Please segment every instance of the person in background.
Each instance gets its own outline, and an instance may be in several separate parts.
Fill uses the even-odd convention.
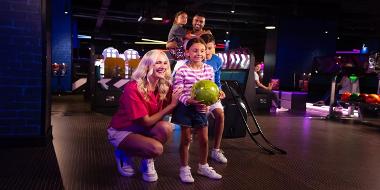
[[[349,76],[347,75],[349,74],[343,74],[343,75],[340,81],[337,83],[338,93],[336,96],[336,100],[333,104],[332,106],[334,106],[338,109],[336,110],[342,110],[343,108],[339,100],[341,100],[342,95],[347,92],[351,94],[352,93],[360,93],[359,84],[359,79],[357,79],[353,81],[351,81]]]
[[[220,101],[219,101],[212,105],[211,105],[209,110],[212,115],[215,119],[215,134],[213,150],[211,152],[211,158],[218,162],[223,163],[227,163],[227,159],[220,148],[223,134],[224,126],[224,111],[223,106]],[[210,34],[203,34],[199,37],[206,42],[206,61],[205,63],[213,67],[214,73],[214,81],[219,88],[220,92],[220,99],[225,99],[225,94],[221,88],[221,82],[220,80],[222,68],[222,61],[219,57],[214,54],[215,50],[215,38]]]
[[[206,20],[205,16],[199,13],[198,13],[196,14],[195,14],[192,20],[192,30],[188,31],[187,36],[186,38],[189,39],[196,37],[199,37],[204,34],[212,34],[210,30],[205,30],[204,28],[206,21]]]
[[[154,166],[154,158],[163,153],[163,145],[172,134],[172,124],[166,121],[162,121],[162,118],[173,110],[177,105],[179,96],[181,93],[181,89],[176,89],[170,95],[171,79],[171,73],[168,59],[164,52],[160,50],[151,50],[144,55],[137,68],[133,73],[130,81],[125,85],[123,93],[120,99],[119,109],[113,117],[107,130],[110,143],[115,147],[115,156],[119,173],[124,176],[131,176],[135,174],[132,164],[132,157],[142,157],[141,166],[142,176],[144,180],[150,182],[157,181],[158,176]]]
[[[206,19],[205,16],[199,13],[197,15],[196,13],[192,20],[192,29],[188,31],[187,32],[185,38],[184,46],[186,46],[186,44],[189,39],[196,38],[200,37],[202,34],[211,34],[211,31],[209,30],[205,30],[204,28]],[[186,64],[187,60],[177,60],[177,61],[173,69],[173,76],[178,68],[185,64]]]
[[[256,86],[256,94],[266,94],[271,98],[275,105],[276,109],[277,112],[282,111],[288,111],[288,109],[281,107],[281,104],[279,99],[276,94],[272,91],[272,85],[270,82],[267,87],[265,85],[261,83],[259,72],[261,69],[261,65],[260,63],[256,63],[255,66],[255,70],[254,75]]]
[[[336,81],[340,81],[336,83],[335,99],[332,105],[338,107],[343,107],[342,106],[338,100],[340,100],[342,95],[346,92],[351,93],[360,93],[359,80],[360,79],[357,79],[353,81],[350,80],[349,73],[348,71],[352,70],[353,64],[351,63],[346,63],[342,69],[342,72],[339,73],[337,77]],[[331,89],[330,87],[327,92],[326,92],[321,100],[313,104],[316,105],[330,105]]]
[[[184,42],[187,31],[184,27],[187,23],[187,17],[188,19],[187,13],[183,11],[180,11],[175,14],[175,18],[172,26],[169,32],[168,36],[168,40],[166,46],[170,53],[174,58],[176,60],[181,60],[185,59],[184,47]]]
[[[345,73],[342,77],[342,78],[338,84],[337,82],[337,86],[339,89],[338,93],[339,97],[338,98],[344,93],[346,92],[353,93],[360,93],[359,86],[359,80],[351,81],[348,75],[346,74]]]
[[[212,67],[204,63],[206,55],[206,45],[204,41],[198,38],[194,38],[189,40],[186,46],[186,53],[190,62],[179,67],[175,75],[174,82],[174,88],[182,88],[183,92],[179,98],[180,102],[174,111],[173,110],[172,122],[181,125],[180,159],[180,164],[181,164],[179,176],[182,182],[189,183],[195,182],[191,173],[191,169],[188,164],[189,160],[189,148],[191,141],[191,129],[194,128],[198,134],[199,146],[199,160],[197,173],[204,176],[214,179],[220,179],[223,177],[207,164],[208,150],[208,122],[206,114],[208,107],[204,104],[191,98],[191,90],[193,85],[200,80],[209,80],[214,81],[214,72]]]

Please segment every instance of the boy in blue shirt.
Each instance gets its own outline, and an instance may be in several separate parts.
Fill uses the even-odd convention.
[[[211,158],[221,163],[227,163],[227,159],[224,155],[222,150],[220,148],[224,127],[224,111],[223,106],[219,100],[216,104],[211,105],[209,109],[215,119],[215,133],[214,146],[211,152]],[[212,34],[204,34],[199,37],[204,40],[206,44],[206,64],[212,66],[214,70],[214,76],[215,82],[220,90],[221,95],[221,99],[225,98],[225,94],[221,89],[221,84],[220,80],[222,67],[222,61],[219,57],[215,55],[215,40]]]

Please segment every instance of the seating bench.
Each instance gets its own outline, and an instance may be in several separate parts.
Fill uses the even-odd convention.
[[[281,102],[281,106],[288,109],[292,112],[305,112],[306,110],[306,106],[307,92],[291,91],[274,91],[279,97]]]

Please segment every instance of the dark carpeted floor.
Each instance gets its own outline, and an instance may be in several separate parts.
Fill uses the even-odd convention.
[[[182,184],[178,178],[179,162],[178,145],[180,136],[177,128],[172,138],[165,147],[165,153],[155,161],[159,177],[158,182],[150,183],[143,182],[139,171],[136,176],[130,178],[120,176],[117,171],[113,155],[113,147],[107,142],[106,133],[106,128],[111,116],[91,112],[88,104],[83,102],[82,96],[64,96],[62,97],[55,97],[52,109],[53,141],[65,189],[225,189],[357,189],[380,189],[380,152],[380,129],[356,124],[336,122],[286,114],[259,116],[257,118],[266,136],[276,145],[288,151],[288,155],[269,155],[260,150],[248,137],[237,139],[223,139],[222,146],[228,159],[228,165],[220,164],[210,161],[210,165],[223,175],[223,180],[211,180],[196,174],[197,157],[198,156],[196,138],[190,149],[191,155],[190,165],[196,182],[192,184]],[[138,169],[139,159],[135,159],[136,169]],[[251,121],[250,126],[254,129]]]
[[[268,155],[257,147],[248,137],[235,139],[223,139],[222,146],[228,159],[228,164],[219,164],[210,160],[209,164],[224,176],[221,180],[211,180],[196,174],[198,149],[196,135],[190,149],[191,157],[190,162],[195,180],[194,184],[185,184],[181,183],[178,176],[179,164],[179,129],[176,129],[172,137],[165,147],[165,153],[154,162],[159,176],[158,182],[150,183],[142,181],[140,171],[133,177],[123,177],[118,174],[113,155],[113,147],[107,142],[106,133],[106,127],[112,116],[91,112],[89,103],[84,102],[81,95],[68,95],[53,98],[52,112],[53,140],[44,147],[0,148],[0,189],[116,189],[246,189],[290,189],[294,190],[317,189],[356,189],[375,190],[380,189],[380,128],[362,125],[352,122],[337,122],[324,120],[319,117],[306,117],[285,113],[269,115],[259,115],[257,118],[265,134],[272,143],[287,151],[287,155]],[[135,158],[135,169],[139,168],[139,159]],[[253,121],[249,121],[250,128],[254,129]],[[210,137],[210,147],[213,141]]]
[[[24,147],[2,148],[0,150],[0,190],[6,190],[30,189],[43,190],[54,190],[63,189],[63,185],[54,148],[52,143],[48,142],[47,146],[37,147]]]

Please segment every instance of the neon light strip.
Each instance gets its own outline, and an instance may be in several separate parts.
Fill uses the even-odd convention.
[[[145,41],[151,42],[162,43],[166,43],[166,42],[158,40],[154,40],[143,38],[140,40]]]
[[[91,36],[87,35],[82,35],[78,34],[77,37],[79,39],[91,39]]]
[[[353,51],[336,51],[336,54],[360,54],[360,50],[356,49],[351,50]]]
[[[166,45],[166,42],[161,43],[155,42],[133,42],[136,44],[144,44],[157,45]]]

